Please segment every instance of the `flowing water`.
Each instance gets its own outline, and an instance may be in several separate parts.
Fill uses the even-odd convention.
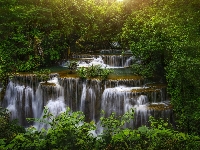
[[[86,117],[86,121],[94,120],[96,122],[100,121],[101,111],[105,110],[105,117],[109,116],[113,112],[117,115],[122,115],[130,109],[135,109],[135,117],[133,122],[127,126],[138,127],[142,125],[148,125],[149,116],[161,117],[165,119],[168,118],[171,122],[173,118],[171,108],[170,110],[165,86],[143,86],[146,85],[145,81],[140,78],[124,78],[111,79],[104,81],[97,79],[82,79],[74,77],[61,77],[57,74],[51,76],[48,82],[53,84],[47,84],[39,82],[35,76],[31,75],[17,75],[10,81],[7,87],[3,103],[3,107],[7,108],[11,113],[11,119],[18,119],[20,124],[24,126],[28,126],[33,124],[27,122],[25,118],[40,118],[43,113],[44,106],[46,106],[52,114],[57,115],[66,110],[66,107],[70,107],[71,111],[83,111]],[[83,62],[86,64],[96,63],[108,66],[117,67],[123,67],[131,64],[130,61],[134,59],[132,56],[126,58],[126,60],[122,59],[120,63],[116,64],[112,63],[118,60],[121,56],[114,58],[118,59],[112,61],[112,56],[106,61],[107,57],[98,57],[94,58],[91,56],[92,59],[88,62]],[[40,129],[45,126],[43,125],[36,123],[35,126]],[[157,109],[158,107],[162,106],[162,109]]]
[[[87,67],[93,65],[99,65],[103,67],[104,68],[119,68],[130,67],[130,66],[133,62],[136,59],[133,56],[129,55],[123,55],[125,56],[119,55],[92,55],[84,54],[82,55],[75,55],[74,54],[73,59],[76,59],[78,62],[78,67]],[[62,66],[67,66],[69,64],[68,61],[62,63]]]

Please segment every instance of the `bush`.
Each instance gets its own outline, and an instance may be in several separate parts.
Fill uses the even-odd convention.
[[[96,129],[93,122],[88,123],[84,122],[84,116],[82,112],[77,112],[71,113],[70,109],[67,109],[67,110],[56,117],[49,113],[47,109],[45,109],[43,118],[38,120],[36,119],[29,119],[30,121],[34,120],[43,123],[50,125],[50,128],[46,129],[43,128],[41,131],[37,131],[36,128],[32,127],[28,128],[25,134],[18,134],[10,143],[7,147],[10,149],[15,149],[15,150],[19,149],[27,150],[32,149],[30,150],[51,149],[69,149],[73,150],[76,149],[78,150],[93,149],[94,138],[93,137],[90,133],[89,131]]]
[[[150,116],[150,121],[151,127],[148,127],[144,126],[140,127],[136,130],[126,129],[122,130],[117,134],[113,135],[109,147],[109,149],[125,149],[142,150],[146,149],[151,150],[160,150],[158,149],[167,150],[179,150],[184,149],[198,150],[200,147],[199,137],[190,135],[173,130],[170,125],[162,120],[162,119],[158,121],[151,117]]]
[[[71,71],[68,73],[73,73],[73,70],[76,70],[78,65],[77,62],[78,61],[70,61],[68,65],[67,64],[67,68]]]
[[[81,67],[76,70],[77,74],[82,78],[90,78],[99,77],[104,80],[107,79],[108,75],[113,72],[111,69],[101,68],[101,66],[99,65],[91,65],[93,66],[85,67]]]
[[[84,122],[85,118],[82,112],[71,112],[69,108],[56,117],[51,114],[46,108],[44,111],[44,115],[42,119],[29,119],[30,121],[34,120],[38,122],[43,123],[51,126],[47,129],[44,128],[39,131],[32,127],[27,128],[26,132],[22,133],[17,133],[15,137],[10,139],[8,144],[5,143],[4,136],[0,138],[1,149],[26,150],[43,150],[47,149],[51,150],[55,149],[84,150],[122,150],[120,149],[129,150],[156,150],[160,149],[165,150],[177,150],[184,149],[199,150],[200,146],[200,137],[190,135],[173,130],[170,125],[162,120],[155,120],[154,118],[150,118],[151,127],[142,126],[137,129],[124,128],[125,123],[129,122],[133,119],[134,113],[133,111],[125,113],[123,116],[117,116],[113,113],[109,118],[103,117],[100,118],[100,124],[103,128],[103,132],[95,137],[92,133],[96,128],[94,122]]]
[[[38,71],[34,71],[33,73],[40,79],[45,82],[47,82],[49,79],[49,75],[51,71],[48,69],[41,69]]]
[[[5,109],[0,107],[0,145],[3,145],[7,143],[13,139],[18,133],[24,133],[25,131],[23,127],[22,127],[17,124],[17,120],[10,121],[9,113],[8,110]]]

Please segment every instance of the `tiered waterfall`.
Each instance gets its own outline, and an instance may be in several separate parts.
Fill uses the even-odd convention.
[[[84,79],[72,77],[61,77],[57,74],[51,75],[50,79],[47,84],[39,82],[37,78],[33,75],[29,74],[30,75],[17,75],[11,79],[7,87],[3,103],[3,107],[7,108],[11,113],[12,119],[18,119],[21,125],[28,126],[33,124],[26,121],[26,118],[40,118],[43,112],[44,106],[45,106],[55,115],[57,115],[63,111],[68,107],[73,111],[83,111],[86,117],[86,121],[95,120],[93,121],[98,122],[103,109],[105,112],[105,116],[109,116],[113,111],[117,115],[123,115],[127,111],[132,108],[135,110],[135,118],[131,126],[136,127],[143,125],[148,125],[148,120],[149,116],[159,117],[172,119],[172,113],[171,109],[161,109],[163,110],[155,109],[151,109],[150,105],[157,106],[161,105],[165,108],[168,108],[169,104],[167,100],[166,88],[163,86],[144,86],[146,84],[144,80],[140,79],[123,79],[123,78],[103,80],[95,79]],[[133,59],[133,57],[127,57],[120,60],[121,56],[115,57],[118,60],[113,60],[107,56],[94,58],[92,59],[104,58],[108,66],[120,67],[124,66],[125,63]],[[116,61],[120,63],[112,64]]]

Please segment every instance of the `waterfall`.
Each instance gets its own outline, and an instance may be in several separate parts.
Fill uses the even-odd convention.
[[[36,92],[35,96],[33,92],[33,94],[35,97],[32,101],[32,105],[33,117],[36,118],[40,118],[40,117],[42,113],[44,104],[43,103],[43,91],[40,83],[36,91]]]
[[[66,109],[63,97],[59,97],[55,100],[49,100],[46,106],[49,110],[49,112],[53,114],[54,116],[58,116],[60,113],[65,111]]]
[[[22,85],[23,86],[16,84],[11,81],[10,81],[7,87],[5,95],[5,98],[4,98],[7,104],[7,108],[11,113],[11,119],[19,119],[19,122],[22,122],[22,118],[24,114],[25,115],[24,109],[23,106],[24,108],[23,98],[24,94],[23,94],[25,87],[26,86]]]
[[[78,59],[78,67],[87,67],[93,65],[99,65],[105,68],[105,67],[110,68],[121,68],[128,67],[133,64],[134,57],[130,55],[99,55],[77,55],[73,56],[74,59]],[[69,61],[62,63],[62,66],[67,66],[68,63],[69,65]]]
[[[127,91],[126,90],[124,86],[121,86],[113,88],[108,88],[104,90],[102,97],[102,101],[101,106],[102,104],[102,110],[104,110],[106,114],[106,116],[110,116],[112,112],[116,113],[116,115],[124,115],[122,114],[126,112],[124,110],[123,108],[124,102],[127,98],[127,96],[125,96]]]
[[[88,118],[95,121],[96,117],[95,119],[95,107],[96,95],[94,91],[94,89],[90,88],[89,87],[89,91],[88,91],[91,103],[90,101],[90,107],[89,108],[90,110],[89,115],[90,113],[90,118]]]
[[[105,90],[104,91],[102,98],[102,110],[106,111],[105,115],[108,116],[112,113],[114,112],[117,116],[120,116],[131,109],[134,109],[135,113],[135,119],[133,123],[132,121],[132,126],[137,127],[141,125],[142,124],[146,124],[147,120],[148,120],[149,112],[147,108],[148,100],[147,96],[143,95],[138,95],[135,93],[131,92],[132,89],[137,89],[137,87],[130,87],[121,86],[113,88],[108,88]],[[139,89],[141,88],[139,87],[138,87]]]
[[[148,101],[147,96],[143,95],[141,95],[137,100],[137,105],[140,106],[138,105],[143,105],[147,103],[148,103]]]
[[[147,124],[148,119],[149,115],[150,115],[148,110],[147,107],[148,101],[147,96],[143,95],[140,95],[137,99],[137,105],[134,106],[135,110],[135,119],[134,126],[136,127],[138,127],[142,124]]]
[[[58,116],[61,113],[65,111],[66,111],[66,109],[63,97],[59,97],[55,100],[49,100],[47,104],[46,105],[47,110],[48,108],[48,112],[50,112],[53,116],[54,117]],[[41,130],[43,128],[49,128],[50,126],[51,125],[44,123],[36,122],[35,121],[34,126],[37,130]],[[51,119],[49,118],[45,118],[45,121],[50,122],[51,122]],[[45,113],[42,113],[40,118],[42,118],[44,114]]]
[[[101,56],[100,56],[97,58],[92,57],[94,58],[88,63],[84,61],[79,61],[78,66],[79,67],[85,67],[94,66],[98,65],[102,67],[102,68],[109,67],[109,65],[105,64]]]
[[[80,109],[83,113],[85,109],[85,107],[86,93],[86,85],[87,84],[83,83],[83,88],[81,96],[81,104]]]
[[[25,105],[25,116],[30,116],[30,115],[31,111],[30,113],[31,107],[31,102],[35,100],[34,99],[33,89],[28,86],[25,88],[25,103],[24,101]],[[40,109],[36,110],[36,111],[40,111],[38,110]],[[33,115],[34,117],[36,116],[34,115]],[[34,106],[33,104],[32,106]]]
[[[127,59],[124,65],[124,67],[128,67],[133,64],[134,57],[132,55],[131,57]]]
[[[121,116],[126,112],[131,109],[135,109],[135,117],[134,121],[127,126],[138,127],[142,124],[147,124],[149,116],[162,117],[167,118],[171,115],[171,111],[168,109],[161,111],[148,108],[150,104],[154,106],[162,104],[163,107],[168,106],[168,101],[166,101],[165,90],[163,89],[148,90],[148,87],[143,87],[144,82],[139,79],[124,79],[110,80],[102,81],[97,79],[93,79],[67,78],[61,78],[58,76],[53,77],[47,82],[51,84],[39,83],[35,78],[28,76],[18,76],[11,80],[7,86],[7,87],[3,103],[3,106],[7,108],[11,113],[11,119],[19,119],[19,123],[25,126],[32,125],[26,122],[26,118],[42,118],[44,106],[46,106],[52,114],[57,115],[62,112],[68,107],[73,111],[83,111],[85,115],[87,121],[93,120],[96,122],[98,122],[101,115],[101,110],[105,110],[105,117],[109,116],[113,111],[116,115]],[[40,124],[36,123],[35,126],[39,129],[45,127],[44,124]]]

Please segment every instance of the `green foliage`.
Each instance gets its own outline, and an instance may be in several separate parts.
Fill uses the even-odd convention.
[[[96,149],[108,149],[112,148],[110,144],[112,143],[112,138],[116,135],[120,135],[120,134],[123,130],[125,124],[130,122],[133,119],[134,115],[134,111],[132,110],[126,113],[122,116],[118,116],[118,118],[113,112],[109,117],[101,117],[100,120],[100,124],[103,128],[103,133],[101,133],[98,137],[98,139],[96,145]],[[104,112],[102,112],[102,116],[104,115]]]
[[[27,128],[26,132],[16,133],[14,137],[10,139],[5,143],[5,138],[3,135],[0,139],[1,146],[0,147],[2,149],[11,149],[15,150],[22,149],[27,150],[60,149],[65,149],[74,150],[72,149],[83,150],[87,149],[90,150],[96,150],[105,149],[109,150],[126,149],[140,150],[147,149],[151,150],[154,149],[172,150],[177,149],[188,149],[197,150],[200,148],[199,137],[190,135],[184,133],[178,132],[174,130],[165,122],[162,119],[158,121],[153,118],[150,118],[151,127],[142,126],[137,129],[124,128],[125,124],[133,119],[134,113],[132,110],[126,113],[122,116],[117,117],[114,113],[107,117],[101,117],[100,124],[104,129],[102,133],[96,136],[90,133],[96,129],[94,122],[90,122],[88,123],[84,121],[85,118],[82,112],[71,112],[69,108],[64,112],[61,113],[57,116],[53,116],[46,107],[45,107],[43,118],[39,119],[29,119],[29,121],[35,121],[44,124],[49,125],[49,128],[43,128],[39,131],[32,127]]]
[[[107,79],[108,75],[113,72],[111,69],[102,68],[100,65],[91,65],[93,66],[85,67],[81,67],[76,70],[77,74],[82,78],[90,78],[99,77],[103,80]]]
[[[179,132],[175,131],[172,129],[168,128],[168,123],[167,123],[162,120],[161,119],[158,123],[154,118],[150,118],[150,121],[151,127],[149,128],[145,126],[140,127],[136,130],[127,129],[121,130],[118,134],[114,134],[111,141],[108,146],[107,149],[131,149],[135,150],[152,149],[161,149],[166,150],[171,149],[169,150],[180,149],[191,149],[198,150],[200,147],[199,141],[199,137],[192,136]]]
[[[0,131],[0,147],[1,149],[1,145],[7,145],[5,144],[9,142],[19,133],[23,133],[25,132],[24,128],[18,125],[16,120],[10,121],[9,113],[8,110],[4,109],[5,108],[0,107],[0,128],[1,126]]]
[[[148,4],[133,12],[127,19],[122,30],[122,41],[129,44],[133,54],[140,62],[133,65],[135,71],[134,73],[147,77],[158,75],[166,81],[168,85],[168,91],[175,114],[177,123],[180,130],[189,133],[195,133],[199,135],[199,107],[199,99],[200,95],[199,86],[200,81],[199,81],[200,65],[199,60],[200,52],[199,41],[200,37],[199,30],[199,21],[197,21],[200,16],[200,12],[197,8],[200,4],[197,0],[188,2],[184,0],[176,0],[172,1],[162,0],[161,1],[155,0],[151,0]]]
[[[49,79],[49,75],[51,71],[48,69],[40,69],[39,71],[35,71],[33,72],[36,76],[36,77],[45,82],[47,82]]]
[[[81,67],[76,70],[76,71],[79,76],[79,77],[84,78],[86,78],[86,74],[87,70],[85,67]]]
[[[121,38],[129,44],[131,48],[131,50],[133,54],[141,63],[137,64],[133,66],[135,73],[141,75],[145,77],[151,77],[155,75],[162,75],[163,77],[164,71],[164,62],[165,60],[164,55],[166,52],[167,44],[170,42],[170,38],[167,37],[166,26],[167,28],[169,20],[166,15],[162,12],[162,6],[158,6],[161,7],[160,9],[155,6],[158,2],[164,5],[165,3],[164,2],[152,1],[151,5],[144,6],[141,10],[135,11],[133,11],[126,21],[123,28],[122,36]]]
[[[111,5],[104,1],[99,2],[92,0],[86,1],[74,0],[64,1],[60,0],[52,1],[35,1],[35,2],[20,0],[16,1],[12,0],[10,1],[1,2],[0,9],[2,15],[0,17],[1,22],[0,25],[0,34],[2,37],[0,40],[0,56],[6,60],[7,66],[11,66],[15,63],[15,70],[20,71],[28,71],[43,66],[51,65],[56,63],[60,60],[68,58],[67,50],[70,48],[72,52],[77,52],[79,49],[86,50],[109,47],[111,42],[116,40],[124,21],[123,10],[123,5],[114,1]]]
[[[32,56],[29,56],[29,58],[25,63],[21,62],[20,61],[20,65],[18,67],[17,71],[24,71],[24,72],[37,69],[40,65],[39,63],[40,61],[40,57],[37,57],[37,55],[34,59]]]
[[[94,123],[93,122],[89,123],[84,122],[84,116],[82,112],[76,112],[72,113],[69,108],[67,110],[56,117],[49,113],[47,109],[44,110],[44,115],[42,119],[38,121],[40,122],[44,122],[50,124],[50,128],[45,130],[45,129],[38,131],[33,127],[28,128],[25,134],[18,134],[10,143],[7,147],[11,149],[48,149],[84,149],[82,150],[88,149],[92,149],[93,147],[94,137],[93,139],[92,135],[88,132],[95,129]],[[47,117],[49,121],[45,121]]]
[[[200,134],[199,129],[200,114],[198,110],[200,109],[199,96],[200,91],[199,86],[199,79],[200,35],[200,21],[199,0],[185,1],[187,0],[175,0],[171,1],[167,0],[125,0],[120,3],[116,1],[98,0],[57,0],[53,1],[45,0],[37,0],[33,1],[29,0],[0,0],[0,37],[0,81],[6,86],[9,76],[18,71],[29,71],[36,70],[41,67],[55,64],[64,59],[68,59],[69,55],[68,50],[74,53],[81,51],[87,51],[102,48],[110,48],[113,41],[118,41],[123,48],[131,48],[132,53],[140,62],[133,65],[134,73],[145,77],[149,77],[158,75],[168,82],[168,92],[175,112],[179,127],[184,132]],[[88,68],[79,68],[77,71],[80,77],[85,78],[100,77],[105,80],[110,73],[110,70],[92,66]],[[42,80],[48,81],[47,73],[43,73]]]
[[[70,61],[67,67],[70,71],[71,74],[72,72],[72,71],[77,69],[78,63],[77,65],[77,61]]]
[[[173,57],[172,61],[169,62],[169,66],[166,68],[167,72],[168,90],[168,91],[171,95],[171,103],[175,106],[174,109],[176,113],[177,120],[179,128],[180,129],[191,134],[192,133],[200,134],[199,129],[200,127],[198,122],[200,121],[200,115],[198,110],[200,109],[200,104],[199,106],[200,98],[200,93],[199,84],[200,78],[196,75],[200,73],[199,66],[200,68],[199,56],[199,52],[194,48],[190,48],[188,49],[181,49],[181,52],[175,51]],[[192,53],[194,56],[191,57]]]
[[[113,70],[104,68],[104,70],[103,68],[100,72],[100,75],[101,79],[105,80],[106,78],[107,80],[108,75],[113,72]]]

